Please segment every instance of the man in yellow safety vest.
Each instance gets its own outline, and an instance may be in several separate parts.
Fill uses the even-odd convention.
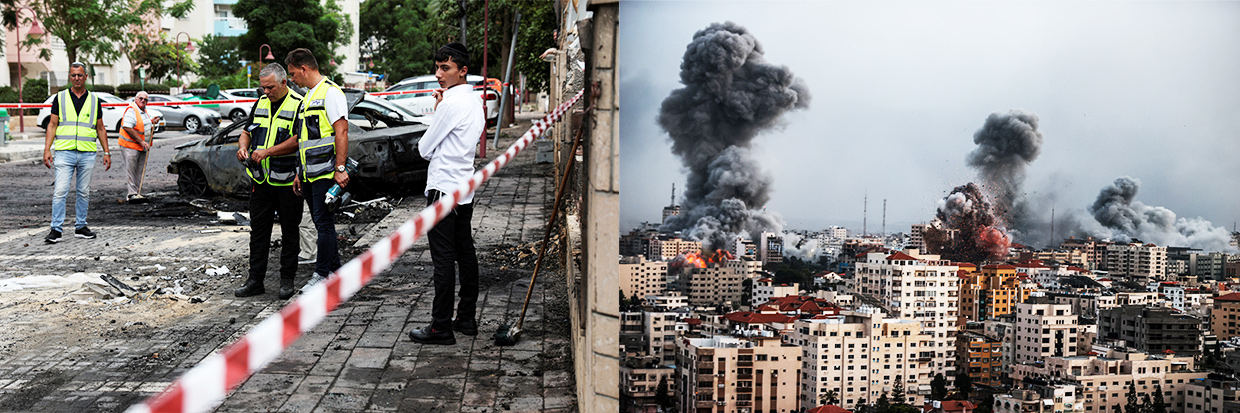
[[[298,138],[298,149],[301,171],[294,180],[294,191],[303,196],[308,204],[318,233],[318,253],[314,274],[305,287],[313,285],[325,278],[341,266],[333,215],[325,203],[326,192],[335,184],[346,187],[350,179],[345,167],[348,149],[348,108],[344,93],[338,86],[320,74],[318,62],[308,49],[299,48],[288,53],[285,61],[291,80],[307,90],[297,117],[294,133]]]
[[[236,159],[247,164],[246,171],[254,183],[250,199],[251,222],[249,276],[246,282],[234,292],[238,298],[263,294],[274,217],[278,210],[281,228],[280,282],[279,299],[288,299],[294,294],[294,284],[299,251],[299,224],[302,218],[302,199],[294,193],[293,185],[299,164],[297,154],[298,140],[293,134],[297,111],[303,100],[301,95],[286,86],[286,72],[277,62],[264,66],[260,73],[260,85],[265,92],[252,109],[250,122],[241,132]]]
[[[62,227],[66,212],[66,202],[71,178],[76,189],[75,214],[75,237],[93,239],[97,236],[89,229],[86,221],[89,202],[89,187],[97,153],[101,144],[103,151],[103,163],[106,170],[110,169],[111,163],[106,131],[102,118],[102,107],[99,98],[85,88],[86,68],[83,63],[73,62],[69,70],[71,88],[58,93],[52,103],[50,119],[46,130],[43,162],[46,167],[55,169],[51,230],[45,238],[46,243],[56,243],[62,240]]]

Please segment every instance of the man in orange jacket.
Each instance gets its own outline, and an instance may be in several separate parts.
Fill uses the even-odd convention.
[[[126,162],[127,182],[127,199],[131,199],[138,195],[139,182],[141,179],[151,144],[151,134],[159,120],[158,116],[153,117],[146,110],[149,97],[145,91],[139,91],[135,98],[125,110],[122,120],[122,126],[118,142],[121,147]]]

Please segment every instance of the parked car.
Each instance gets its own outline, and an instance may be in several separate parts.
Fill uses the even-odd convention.
[[[246,98],[259,98],[261,95],[260,89],[251,89],[242,88],[238,89],[228,89],[223,91],[229,94]]]
[[[344,89],[350,107],[349,144],[349,156],[359,162],[358,173],[352,175],[348,190],[356,194],[393,193],[408,191],[421,191],[425,186],[428,161],[421,158],[417,150],[417,143],[427,129],[425,125],[392,108],[383,100],[355,89]],[[243,122],[235,122],[220,129],[212,137],[179,145],[167,168],[167,172],[178,175],[178,189],[184,195],[194,197],[212,193],[248,196],[253,183],[236,157]],[[371,128],[363,128],[357,121],[366,122]]]
[[[149,94],[150,103],[169,102],[175,103],[165,106],[155,106],[164,116],[165,120],[168,124],[177,126],[191,132],[205,132],[218,128],[220,121],[220,115],[212,110],[189,105],[178,105],[174,102],[185,102],[185,101],[168,95],[160,94]],[[131,96],[127,101],[133,101]]]
[[[419,123],[429,125],[429,119],[425,116],[420,116],[403,107],[367,93],[366,98],[359,102],[348,116],[348,122],[365,130],[390,127],[383,119],[394,118],[403,122]]]
[[[396,104],[403,106],[418,115],[425,116],[433,115],[435,103],[431,92],[424,92],[407,94],[387,95],[383,97]],[[439,89],[440,85],[434,75],[425,75],[404,79],[384,91],[405,91]],[[498,120],[500,95],[491,87],[474,89],[483,99],[486,107],[487,127],[493,126]],[[466,81],[472,86],[478,86],[483,85],[485,80],[482,76],[474,75],[468,75]]]
[[[102,113],[104,124],[109,132],[119,133],[125,107],[113,107],[105,106]],[[46,130],[50,119],[51,110],[49,106],[40,109],[36,119],[38,125],[42,128]],[[126,103],[126,101],[116,96],[106,92],[92,92],[97,95],[102,103]],[[161,119],[160,123],[155,127],[154,132],[160,132],[166,129],[166,120]],[[148,107],[148,111],[153,117],[158,116],[163,117],[162,113],[153,107]],[[44,104],[50,105],[55,97],[55,95],[48,97]]]
[[[218,104],[196,105],[199,107],[214,110],[223,118],[227,118],[234,122],[240,122],[246,120],[254,103],[251,102],[247,103],[230,103]],[[214,97],[202,94],[184,93],[174,96],[180,99],[189,101],[200,100],[232,100],[247,99],[247,96],[240,96],[231,94],[226,91],[221,91]]]

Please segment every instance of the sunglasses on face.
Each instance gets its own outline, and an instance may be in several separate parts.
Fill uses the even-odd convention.
[[[141,101],[148,101],[148,98],[137,98],[134,100]]]

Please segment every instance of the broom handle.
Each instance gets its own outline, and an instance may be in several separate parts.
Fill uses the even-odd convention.
[[[536,262],[535,266],[517,325],[518,331],[522,326],[526,312],[543,257],[549,243],[549,239],[557,217],[558,212],[565,190],[567,180],[571,173],[575,160],[576,154],[580,141],[580,136],[583,129],[578,129],[574,140],[573,147],[569,154],[569,160],[559,184],[550,220],[548,223]]]

